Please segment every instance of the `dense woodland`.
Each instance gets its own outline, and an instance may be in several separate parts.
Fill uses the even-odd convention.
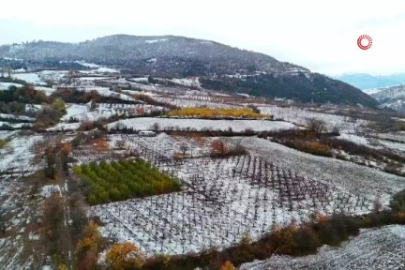
[[[203,87],[209,89],[220,91],[226,91],[238,93],[244,93],[256,96],[260,96],[274,98],[285,98],[294,100],[298,102],[308,103],[312,102],[317,103],[325,103],[357,105],[357,103],[374,108],[379,104],[372,98],[351,86],[347,84],[334,80],[328,78],[319,74],[310,74],[312,78],[308,78],[302,73],[297,76],[286,76],[260,75],[249,77],[245,80],[223,77],[219,79],[212,79],[200,78]]]

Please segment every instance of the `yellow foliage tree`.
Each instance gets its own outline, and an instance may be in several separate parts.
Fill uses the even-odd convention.
[[[126,243],[122,244],[114,244],[111,249],[107,254],[107,263],[112,270],[135,269],[140,269],[145,262],[145,256],[134,244],[130,243]]]
[[[62,113],[62,114],[66,114],[67,113],[65,105],[65,102],[60,98],[57,99],[52,103],[52,107],[56,110]]]
[[[83,233],[83,237],[78,243],[76,249],[79,258],[78,267],[79,270],[90,270],[94,269],[97,263],[97,259],[101,244],[102,239],[99,231],[98,230],[98,225],[91,221],[85,228]]]
[[[242,118],[240,117],[249,118],[273,118],[269,115],[260,114],[255,112],[250,108],[230,109],[224,109],[202,108],[195,108],[191,107],[189,108],[185,108],[178,110],[174,110],[168,113],[168,116],[175,116],[198,117],[229,117]]]
[[[67,266],[64,264],[59,264],[58,269],[59,270],[68,270]]]

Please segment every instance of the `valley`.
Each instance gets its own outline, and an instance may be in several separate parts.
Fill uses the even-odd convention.
[[[375,108],[378,102],[353,87],[327,80],[302,68],[302,75],[258,74],[257,79],[284,89],[293,89],[288,80],[301,84],[303,98],[297,98],[296,94],[256,94],[269,89],[265,85],[240,92],[253,77],[242,80],[233,78],[227,79],[199,74],[192,76],[161,76],[158,71],[152,75],[134,67],[93,63],[85,58],[71,58],[67,52],[55,69],[37,59],[34,67],[23,69],[16,68],[0,77],[0,230],[0,269],[106,269],[118,261],[111,259],[115,249],[127,244],[136,255],[128,259],[133,270],[140,261],[145,269],[159,269],[164,262],[168,269],[218,269],[227,259],[241,269],[350,269],[370,266],[375,256],[379,257],[377,266],[386,269],[402,269],[401,249],[405,219],[403,191],[405,187],[405,130],[402,113]],[[308,92],[310,80],[321,80],[322,89],[337,84],[341,85],[321,96],[338,95],[331,103]],[[14,58],[3,58],[3,63],[22,63]],[[277,236],[290,246],[275,246]],[[373,249],[359,257],[358,249],[367,249],[371,244]],[[342,223],[355,229],[337,232]],[[288,74],[296,67],[285,64],[282,69]],[[347,96],[341,92],[353,90],[359,91]],[[30,48],[20,56],[31,57]],[[148,45],[166,42],[158,39]],[[383,243],[383,247],[374,246],[375,241]],[[302,239],[313,239],[315,243],[307,243]],[[332,241],[324,235],[337,236]]]

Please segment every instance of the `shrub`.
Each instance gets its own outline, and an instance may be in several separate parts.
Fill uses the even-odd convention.
[[[53,109],[59,112],[63,115],[65,115],[67,113],[65,105],[65,103],[61,98],[57,98],[52,104]]]
[[[332,157],[332,152],[330,147],[317,141],[310,141],[299,139],[293,139],[291,140],[285,140],[283,144],[289,147],[308,153],[316,155],[331,157]]]
[[[136,269],[141,269],[141,268],[145,262],[145,256],[134,244],[130,243],[126,243],[122,244],[114,244],[111,249],[107,254],[106,259],[109,269],[115,270]]]
[[[395,211],[405,211],[405,190],[402,190],[393,196],[392,200],[390,202],[390,207]]]
[[[309,130],[315,132],[316,134],[320,134],[321,133],[326,132],[326,126],[327,126],[325,121],[318,119],[312,118],[308,118],[307,121],[306,125],[308,129]]]
[[[4,148],[9,142],[7,139],[0,139],[0,149]]]

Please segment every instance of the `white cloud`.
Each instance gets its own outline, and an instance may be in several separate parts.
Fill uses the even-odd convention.
[[[230,45],[262,52],[273,56],[280,60],[295,63],[322,73],[361,72],[381,73],[405,71],[405,59],[401,51],[405,44],[405,37],[402,33],[405,25],[405,0],[373,1],[358,0],[324,1],[319,0],[249,1],[205,0],[207,1],[163,0],[133,1],[117,0],[113,1],[73,0],[65,2],[58,2],[47,0],[20,0],[1,3],[0,22],[0,44],[37,39],[69,41],[76,42],[105,35],[121,33],[140,35],[154,35],[171,34],[210,39]],[[355,42],[360,34],[369,34],[373,39],[373,47],[367,51],[360,50]]]

